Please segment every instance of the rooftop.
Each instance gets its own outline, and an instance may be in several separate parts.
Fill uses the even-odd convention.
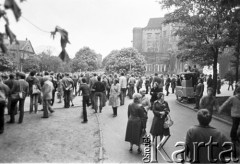
[[[144,29],[159,29],[160,28],[161,29],[162,28],[162,24],[164,20],[164,18],[162,17],[158,17],[160,18],[150,18],[148,24]]]

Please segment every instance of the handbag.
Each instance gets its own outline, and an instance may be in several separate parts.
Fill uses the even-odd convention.
[[[167,114],[167,115],[164,122],[164,128],[166,129],[172,126],[174,122],[172,120],[169,114]]]
[[[35,83],[34,85],[33,83],[32,90],[32,94],[39,94],[40,92],[40,91]]]

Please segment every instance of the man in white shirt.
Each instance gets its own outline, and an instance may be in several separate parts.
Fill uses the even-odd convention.
[[[120,101],[120,105],[124,105],[124,100],[126,96],[127,83],[127,79],[124,75],[124,73],[121,73],[121,75],[119,79],[120,89],[121,87]]]

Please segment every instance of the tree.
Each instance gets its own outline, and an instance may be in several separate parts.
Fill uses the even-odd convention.
[[[12,71],[16,68],[15,67],[11,59],[7,56],[0,55],[0,70],[3,71]]]
[[[72,63],[73,69],[77,71],[81,69],[81,70],[92,71],[97,70],[97,66],[98,64],[97,60],[97,56],[95,52],[93,51],[95,50],[93,50],[88,47],[84,47],[78,51],[75,55],[74,59],[73,60],[74,62]]]
[[[40,69],[40,71],[49,71],[58,72],[62,70],[61,68],[63,63],[61,59],[60,58],[56,56],[52,56],[51,53],[52,52],[43,52],[38,55],[40,59],[40,65],[39,63]]]
[[[121,70],[125,70],[125,72],[134,73],[132,72],[139,74],[144,74],[145,72],[145,66],[146,62],[143,55],[140,54],[136,49],[132,48],[124,48],[119,51],[117,50],[112,51],[108,56],[104,58],[103,63],[104,66],[106,71],[113,72],[120,72]]]
[[[36,55],[33,55],[31,56],[24,61],[23,68],[22,68],[24,72],[29,72],[33,70],[40,71],[40,62],[41,62],[40,58]]]
[[[225,33],[228,40],[227,45],[232,46],[233,46],[235,50],[233,54],[234,60],[230,61],[232,62],[232,65],[235,69],[235,80],[238,81],[239,79],[239,74],[240,56],[240,8],[236,6],[240,6],[240,2],[239,1],[231,0],[223,0],[222,3],[223,7],[224,7],[229,11],[228,13],[228,17],[225,29]]]
[[[213,87],[216,94],[217,80],[217,64],[219,55],[226,45],[226,38],[224,32],[224,27],[228,13],[220,4],[222,3],[218,0],[207,0],[203,1],[197,0],[175,0],[171,1],[167,0],[163,0],[159,3],[163,5],[163,8],[170,8],[174,7],[176,9],[174,11],[166,15],[166,19],[163,23],[169,24],[169,23],[177,26],[175,34],[179,36],[180,38],[178,45],[181,53],[179,55],[183,61],[191,60],[192,61],[202,65],[205,64],[209,65],[213,65],[213,79],[214,83]]]

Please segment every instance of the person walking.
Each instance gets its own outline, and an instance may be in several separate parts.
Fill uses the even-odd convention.
[[[127,78],[125,77],[123,72],[122,71],[120,78],[119,77],[119,82],[121,90],[120,101],[120,105],[124,105],[125,101],[127,86]]]
[[[161,78],[159,76],[158,78],[158,73],[155,73],[155,76],[153,77],[152,84],[152,89],[153,87],[155,82],[159,83],[158,84],[159,89],[160,87],[159,86],[161,82]]]
[[[139,91],[142,87],[143,81],[140,75],[139,77],[136,85],[137,91],[138,94],[139,92]]]
[[[1,135],[4,131],[4,114],[6,103],[7,100],[10,94],[10,90],[8,86],[7,85],[3,83],[2,74],[0,74],[0,133]]]
[[[43,78],[44,84],[42,88],[43,102],[43,114],[42,118],[46,118],[50,117],[48,116],[48,112],[49,110],[51,114],[52,112],[53,114],[54,110],[53,111],[51,107],[52,95],[53,85],[51,81],[51,77],[45,77]]]
[[[157,96],[159,92],[160,94],[161,90],[158,86],[158,84],[156,81],[151,89],[150,93],[151,97],[150,101],[151,103],[151,107],[153,107],[153,103],[159,98]]]
[[[26,81],[28,82],[29,86],[30,103],[30,109],[29,113],[31,114],[33,111],[33,105],[34,107],[34,112],[37,113],[38,111],[38,98],[41,92],[41,88],[40,81],[35,77],[36,71],[34,70],[32,71],[31,71],[29,76],[27,77]]]
[[[103,92],[107,91],[106,90],[104,85],[102,81],[101,83],[101,78],[99,75],[97,78],[98,81],[94,83],[93,87],[92,88],[93,91],[95,92],[94,97],[94,105],[95,113],[97,113],[98,109],[98,97],[99,99],[99,111],[101,114],[102,110],[103,104],[102,105],[103,99],[102,101],[103,97]]]
[[[146,93],[147,95],[149,93],[150,85],[150,78],[147,76],[145,81]]]
[[[204,90],[204,86],[203,81],[200,77],[198,80],[198,85],[196,86],[195,99],[196,105],[194,109],[199,109],[200,98],[201,99],[202,98]]]
[[[93,110],[95,106],[94,103],[94,98],[95,92],[92,88],[97,81],[98,81],[97,78],[97,74],[95,73],[94,72],[93,77],[91,77],[89,81],[90,89],[90,99],[92,107]]]
[[[165,84],[165,89],[167,93],[166,94],[167,97],[169,94],[169,87],[171,83],[171,80],[168,74],[167,77]]]
[[[210,114],[213,114],[214,106],[217,112],[219,110],[219,106],[218,102],[216,98],[213,94],[213,87],[212,89],[211,87],[207,89],[207,95],[201,98],[200,103],[200,109],[208,109],[210,112]]]
[[[21,124],[23,122],[24,112],[24,105],[26,96],[29,94],[29,85],[25,80],[25,74],[20,72],[19,71],[16,75],[16,78],[20,80],[15,80],[13,84],[13,88],[11,90],[11,104],[10,117],[10,121],[9,119],[8,123],[15,123],[15,112],[17,103],[19,102],[19,109],[20,113],[19,115],[19,119],[18,123]]]
[[[121,94],[121,91],[119,83],[117,79],[115,79],[113,84],[112,85],[110,89],[109,104],[111,107],[112,105],[113,113],[113,117],[116,117],[117,115],[117,109],[119,105],[120,107],[120,99],[119,95]]]
[[[137,145],[138,147],[137,152],[138,150],[138,154],[141,154],[142,151],[140,146],[142,142],[141,135],[145,132],[144,121],[144,110],[142,105],[141,104],[141,94],[137,93],[136,92],[133,96],[133,102],[128,105],[128,121],[126,131],[125,140],[126,142],[130,142],[130,147],[129,151],[132,152],[133,150],[133,145]]]
[[[154,116],[151,127],[150,132],[151,133],[153,137],[153,141],[151,142],[154,142],[155,137],[160,136],[160,141],[162,140],[163,136],[168,136],[170,135],[170,131],[169,128],[164,128],[164,125],[165,119],[170,112],[169,106],[167,102],[164,99],[164,94],[161,92],[157,94],[157,98],[159,98],[154,102],[153,107],[153,112]]]
[[[88,121],[87,117],[87,113],[86,106],[89,106],[90,105],[89,101],[90,91],[90,87],[87,85],[86,80],[85,78],[82,78],[82,82],[80,86],[79,91],[80,92],[82,91],[82,98],[83,96],[82,101],[83,111],[82,115],[83,113],[83,119],[82,123],[87,123]],[[78,94],[80,95],[80,93]]]
[[[59,103],[62,103],[63,89],[62,76],[63,75],[59,74],[57,76],[57,97],[59,100],[58,104]]]
[[[135,91],[134,87],[135,89],[136,79],[135,80],[134,75],[132,74],[128,81],[129,90],[128,88],[129,96],[129,97],[131,100],[133,95]]]
[[[176,79],[174,74],[171,80],[172,95],[173,94],[174,94],[176,86],[176,82],[177,84]]]
[[[212,89],[213,87],[213,82],[212,75],[210,74],[207,80],[207,88],[211,87]]]
[[[234,89],[233,85],[234,81],[234,80],[232,76],[229,77],[229,82],[228,91],[231,86],[232,88],[232,92]]]
[[[236,90],[236,95],[230,97],[224,102],[220,108],[219,113],[220,113],[226,109],[228,107],[232,108],[231,109],[232,125],[231,131],[230,134],[231,139],[233,143],[239,142],[240,144],[240,141],[237,135],[237,131],[240,123],[240,88],[239,86]]]

